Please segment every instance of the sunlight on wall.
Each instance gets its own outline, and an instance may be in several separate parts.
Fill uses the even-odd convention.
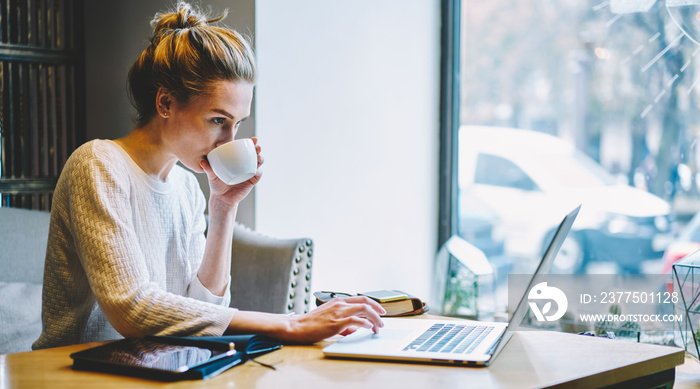
[[[256,132],[265,155],[264,176],[256,191],[256,225],[261,232],[283,237],[309,236],[316,242],[313,289],[358,292],[381,288],[397,288],[427,298],[433,259],[437,248],[440,22],[439,2],[411,1],[376,1],[332,2],[313,0],[290,3],[280,1],[264,0],[256,2],[256,43],[260,72],[256,93]]]

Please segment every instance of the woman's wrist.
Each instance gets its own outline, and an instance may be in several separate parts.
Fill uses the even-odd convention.
[[[210,195],[208,205],[210,213],[213,211],[220,213],[226,213],[235,212],[239,206],[239,202],[230,202],[226,201],[218,196]]]
[[[210,197],[209,206],[208,204],[209,224],[210,226],[218,222],[225,222],[234,220],[237,214],[238,206],[238,202],[231,205],[227,203],[219,201]]]
[[[294,340],[292,317],[287,315],[248,311],[237,311],[228,327],[227,333],[238,334],[254,333],[268,336],[283,340]]]

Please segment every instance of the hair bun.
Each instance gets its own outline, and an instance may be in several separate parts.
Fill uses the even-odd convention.
[[[224,26],[209,25],[224,18],[228,13],[224,12],[219,16],[213,18],[184,1],[180,1],[175,10],[156,14],[150,23],[154,30],[150,43],[130,68],[128,78],[128,90],[131,101],[137,111],[138,127],[146,126],[158,113],[156,105],[156,98],[161,88],[180,102],[188,102],[192,96],[199,96],[209,93],[217,81],[244,81],[254,86],[256,79],[256,64],[252,46],[245,37],[236,31]]]
[[[176,10],[162,13],[157,13],[151,22],[154,32],[154,37],[157,37],[163,33],[174,30],[205,26],[210,23],[218,21],[222,19],[227,15],[226,10],[221,16],[211,19],[199,9],[195,8],[187,2],[181,1],[176,5]]]

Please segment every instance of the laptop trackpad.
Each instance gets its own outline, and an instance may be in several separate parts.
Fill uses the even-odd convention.
[[[408,335],[416,331],[399,329],[380,329],[378,334],[374,334],[372,330],[364,328],[360,328],[355,332],[341,339],[336,343],[360,343],[368,341],[374,342],[378,342],[405,341]]]
[[[400,351],[407,343],[410,338],[412,331],[405,329],[380,329],[379,333],[375,334],[370,330],[363,328],[341,339],[337,342],[328,346],[323,350],[326,355],[336,356],[343,355],[384,355],[388,352],[391,354]]]

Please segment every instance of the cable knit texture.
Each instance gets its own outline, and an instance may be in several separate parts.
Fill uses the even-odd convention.
[[[230,300],[229,287],[223,297],[214,296],[200,282],[196,275],[204,253],[206,223],[204,218],[205,200],[194,175],[179,166],[173,168],[164,183],[147,176],[116,142],[95,139],[76,150],[66,163],[54,193],[51,221],[45,266],[42,305],[43,332],[32,348],[36,349],[149,334],[194,336],[223,334],[236,311],[228,307]]]

